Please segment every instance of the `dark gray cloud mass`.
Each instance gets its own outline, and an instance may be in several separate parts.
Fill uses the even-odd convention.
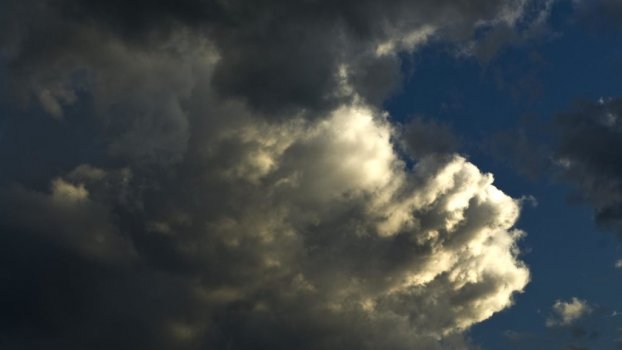
[[[582,100],[576,101],[574,106],[565,112],[558,113],[551,124],[546,124],[546,133],[538,132],[537,127],[519,128],[496,135],[491,143],[493,151],[498,158],[505,160],[509,159],[509,163],[524,175],[533,179],[548,179],[571,185],[574,189],[568,199],[592,205],[594,209],[594,219],[602,228],[611,230],[622,236],[622,125],[620,119],[622,112],[622,99],[618,97],[602,98],[594,102]],[[547,143],[542,142],[543,138]]]
[[[166,40],[181,29],[199,32],[216,46],[221,57],[215,67],[214,84],[220,95],[243,98],[255,109],[268,115],[331,108],[345,97],[335,90],[340,81],[339,68],[346,65],[359,94],[378,102],[396,83],[398,60],[390,54],[401,49],[411,49],[428,36],[438,31],[448,38],[467,41],[478,25],[498,22],[510,27],[520,16],[523,1],[407,1],[397,0],[388,2],[368,1],[218,1],[214,0],[158,1],[102,1],[58,0],[54,1],[7,1],[4,7],[5,32],[10,36],[12,62],[21,79],[37,80],[42,89],[51,88],[41,79],[54,80],[53,74],[67,74],[72,70],[102,64],[110,50],[104,43],[115,38],[132,47],[151,51],[155,48],[166,49]],[[71,102],[71,91],[56,88],[49,98],[60,102]],[[47,69],[52,65],[58,65],[55,73]]]
[[[103,1],[51,0],[47,1],[2,1],[0,10],[3,70],[0,74],[18,105],[4,106],[0,133],[0,226],[0,267],[4,279],[0,289],[0,348],[13,349],[466,349],[463,331],[512,304],[512,296],[527,285],[530,272],[518,258],[517,241],[524,233],[514,228],[521,204],[493,186],[493,178],[453,152],[450,134],[435,124],[416,123],[401,131],[378,106],[399,81],[400,54],[411,52],[428,40],[450,40],[457,46],[474,45],[473,32],[481,26],[512,26],[521,16],[525,1]],[[396,151],[403,142],[415,163],[409,166]]]
[[[622,130],[620,119],[622,112],[622,98],[604,98],[594,103],[586,103],[572,111],[558,115],[558,129],[560,137],[560,142],[557,149],[556,160],[563,170],[565,177],[580,189],[584,199],[590,202],[594,207],[597,221],[607,227],[621,233],[622,229]]]

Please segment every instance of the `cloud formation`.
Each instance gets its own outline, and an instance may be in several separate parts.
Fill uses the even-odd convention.
[[[7,280],[0,289],[0,345],[7,349],[49,348],[182,349],[465,349],[468,345],[461,332],[512,305],[512,296],[529,282],[529,271],[518,258],[517,242],[524,233],[514,228],[521,204],[495,187],[491,176],[451,150],[451,142],[433,144],[419,123],[401,131],[378,106],[399,80],[399,53],[411,51],[435,37],[461,44],[471,41],[479,26],[511,25],[520,18],[525,2],[397,1],[382,6],[376,1],[311,2],[181,1],[57,1],[7,1],[0,5],[3,51],[15,96],[40,106],[54,121],[40,138],[42,165],[7,156],[11,170],[0,178],[0,265]],[[21,149],[20,140],[43,127],[24,120],[12,120],[13,133],[1,141]],[[88,151],[69,157],[77,149]],[[408,151],[408,162],[399,154]]]
[[[559,142],[555,159],[562,169],[565,178],[580,189],[584,199],[593,205],[597,222],[619,233],[622,232],[622,167],[622,153],[620,152],[622,127],[619,119],[622,114],[622,100],[618,98],[604,98],[594,103],[587,103],[573,111],[558,115]]]
[[[194,173],[188,169],[141,194],[135,173],[127,169],[112,171],[83,165],[51,182],[49,190],[41,192],[15,187],[3,195],[2,219],[7,249],[17,249],[25,234],[35,242],[53,242],[40,259],[47,263],[46,256],[70,256],[86,270],[74,284],[55,286],[71,300],[80,300],[79,307],[99,306],[97,310],[75,311],[53,325],[67,332],[84,318],[82,327],[102,327],[120,316],[150,332],[158,330],[158,339],[146,340],[148,333],[131,335],[133,344],[150,344],[154,347],[215,345],[243,349],[259,346],[277,348],[338,348],[345,345],[363,348],[409,348],[419,343],[425,349],[510,305],[512,294],[525,286],[530,276],[525,266],[517,260],[516,241],[523,233],[512,229],[519,212],[519,203],[492,186],[492,178],[458,156],[423,158],[409,171],[391,147],[392,128],[381,114],[359,105],[342,107],[322,121],[244,124],[222,132],[222,140],[211,140],[204,155],[210,168]],[[44,324],[38,329],[17,329],[36,333],[34,339],[66,345],[69,340],[89,347],[96,338],[89,332],[61,339]],[[128,335],[115,326],[106,326],[98,335],[115,344]],[[144,293],[157,294],[133,307],[133,316],[121,311]],[[36,261],[19,261],[25,265],[13,273],[40,267]],[[50,283],[56,284],[66,271],[48,272]],[[60,301],[48,301],[41,309],[68,307]],[[194,167],[194,159],[177,170]],[[21,326],[28,327],[39,319],[35,317]],[[227,163],[216,167],[220,157],[226,157]],[[242,150],[231,151],[230,144],[237,144]],[[4,258],[18,259],[15,253]],[[32,211],[39,213],[33,222]]]
[[[578,320],[592,312],[592,307],[590,307],[586,301],[574,297],[567,301],[557,300],[552,307],[553,311],[553,315],[547,319],[546,323],[547,327],[570,326]]]

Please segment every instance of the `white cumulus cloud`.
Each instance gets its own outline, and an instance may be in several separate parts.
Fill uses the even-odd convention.
[[[548,327],[567,326],[571,325],[578,320],[592,312],[592,307],[584,300],[574,297],[567,301],[557,300],[552,307],[554,313],[547,319],[546,324]]]

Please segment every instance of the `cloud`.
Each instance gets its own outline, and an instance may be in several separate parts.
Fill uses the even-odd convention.
[[[179,161],[186,151],[189,136],[188,104],[200,80],[209,78],[209,92],[214,99],[234,101],[247,105],[253,115],[268,119],[287,119],[295,115],[311,120],[358,99],[378,107],[401,82],[399,53],[411,52],[429,40],[446,40],[456,43],[457,47],[470,43],[479,27],[503,25],[512,28],[525,14],[526,0],[503,2],[484,0],[474,2],[398,1],[380,5],[374,1],[332,3],[324,1],[301,4],[275,0],[253,5],[245,1],[201,1],[197,0],[148,2],[140,0],[117,2],[61,0],[57,1],[4,1],[0,8],[3,35],[0,41],[13,97],[25,104],[34,101],[53,117],[61,118],[79,114],[94,120],[102,143],[113,157],[130,158],[134,161],[168,163]]]
[[[12,15],[4,17],[5,47],[18,80],[30,82],[22,93],[28,96],[30,87],[35,86],[35,93],[51,113],[59,115],[63,105],[72,104],[72,87],[57,81],[59,75],[68,75],[79,69],[102,69],[92,65],[106,59],[109,53],[128,46],[139,52],[156,48],[173,55],[177,48],[170,43],[178,40],[179,31],[185,31],[204,38],[214,46],[221,58],[216,65],[213,78],[214,87],[222,97],[243,99],[257,112],[269,117],[283,117],[302,110],[323,113],[334,108],[348,98],[339,93],[339,68],[347,65],[352,83],[360,96],[374,103],[381,103],[400,80],[398,53],[413,50],[431,38],[443,38],[458,42],[471,42],[477,28],[502,26],[510,29],[523,18],[526,0],[498,1],[480,0],[466,4],[460,1],[394,1],[389,4],[380,4],[375,1],[347,1],[336,3],[325,1],[295,4],[288,1],[276,0],[255,4],[244,1],[201,1],[197,0],[148,2],[141,0],[117,2],[61,0],[37,2],[35,6],[29,1],[5,1],[3,12]],[[42,67],[56,66],[54,75],[51,70],[40,71]],[[116,48],[106,47],[112,42]]]
[[[3,197],[3,203],[14,203],[2,210],[2,222],[7,231],[5,246],[28,252],[32,249],[17,244],[24,234],[32,235],[32,242],[53,241],[41,263],[47,263],[46,256],[69,256],[80,261],[87,275],[73,285],[58,287],[86,308],[53,325],[69,333],[84,316],[80,327],[100,328],[97,338],[89,331],[49,337],[51,324],[32,328],[36,318],[17,325],[19,332],[35,332],[31,339],[62,346],[71,342],[87,346],[98,338],[114,344],[149,344],[154,348],[209,346],[300,348],[332,349],[344,346],[404,348],[435,348],[438,339],[451,337],[511,305],[513,293],[521,291],[530,278],[527,269],[517,258],[516,240],[523,235],[512,228],[519,214],[519,203],[492,186],[492,178],[459,156],[423,157],[410,169],[398,158],[390,141],[395,132],[384,116],[363,105],[342,106],[320,121],[267,123],[259,119],[221,131],[222,139],[205,140],[210,150],[180,164],[168,182],[125,170],[109,171],[86,165],[52,181],[51,189],[43,193],[18,188]],[[149,341],[147,332],[128,335],[116,326],[100,327],[128,314],[122,309],[143,293],[157,293],[127,310],[135,313],[128,320],[148,332],[158,330],[158,338]],[[200,159],[209,167],[195,174],[191,170]],[[48,300],[42,310],[64,307],[56,301]],[[50,278],[62,278],[64,270],[50,272]],[[20,262],[27,268],[37,268],[39,262]],[[27,342],[13,337],[9,340],[26,347]],[[234,143],[243,146],[237,151],[225,146]],[[35,209],[39,220],[33,222],[29,213]],[[144,181],[158,181],[144,190]],[[101,285],[102,290],[89,289],[87,285]],[[33,302],[25,296],[21,305]],[[221,156],[229,160],[219,166]],[[173,309],[165,307],[175,300]]]
[[[580,190],[583,198],[594,206],[596,222],[619,233],[622,228],[621,214],[622,202],[622,169],[619,165],[622,155],[618,150],[620,146],[620,135],[621,131],[619,117],[622,112],[622,100],[615,98],[607,98],[594,103],[587,103],[571,112],[560,114],[557,119],[557,128],[559,135],[559,141],[556,151],[556,161],[562,170],[564,178]]]
[[[548,0],[544,1],[534,2],[523,8],[523,13],[514,19],[503,23],[497,23],[493,26],[482,26],[479,40],[475,40],[466,45],[463,52],[476,57],[483,62],[490,62],[504,47],[513,46],[522,46],[531,41],[540,39],[545,36],[551,35],[551,31],[547,22],[554,6],[559,1],[555,0]]]
[[[574,297],[567,301],[557,300],[553,306],[553,314],[546,322],[547,327],[569,326],[578,320],[592,312],[592,309],[586,301]]]
[[[63,178],[56,178],[51,181],[49,193],[44,194],[29,190],[17,185],[11,187],[5,190],[2,197],[6,202],[2,203],[3,215],[3,223],[9,227],[17,226],[35,234],[42,235],[41,239],[48,239],[66,244],[67,248],[71,248],[98,259],[111,260],[130,258],[135,254],[131,242],[124,239],[118,229],[111,221],[111,212],[104,204],[96,200],[100,196],[110,196],[121,195],[108,190],[104,193],[94,193],[95,187],[86,188],[84,182],[73,182]],[[102,170],[86,166],[82,166],[66,176],[70,179],[91,170],[101,177],[98,182],[113,182],[117,184],[123,183],[129,174],[125,171],[120,171],[107,173]],[[83,234],[84,230],[90,234]]]
[[[521,16],[524,1],[432,2],[312,2],[294,6],[290,2],[194,1],[118,2],[63,0],[38,2],[10,1],[2,3],[3,49],[15,98],[36,103],[54,119],[41,122],[35,109],[10,125],[15,133],[3,141],[20,150],[37,148],[39,163],[6,156],[8,172],[0,180],[0,265],[7,282],[0,288],[0,344],[7,349],[49,348],[182,349],[216,348],[239,349],[463,349],[470,346],[463,331],[509,306],[529,281],[529,269],[520,261],[517,243],[525,234],[514,227],[522,204],[494,186],[492,177],[452,151],[455,142],[441,125],[416,122],[402,130],[378,106],[399,80],[399,53],[411,51],[430,40],[442,38],[462,45],[480,24],[512,23]],[[31,138],[32,146],[18,143]]]

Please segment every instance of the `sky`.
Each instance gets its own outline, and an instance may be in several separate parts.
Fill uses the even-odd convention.
[[[0,349],[128,349],[319,350],[354,349],[371,350],[622,349],[622,59],[622,3],[618,0],[422,0],[418,1],[228,0],[0,0],[0,310]]]

